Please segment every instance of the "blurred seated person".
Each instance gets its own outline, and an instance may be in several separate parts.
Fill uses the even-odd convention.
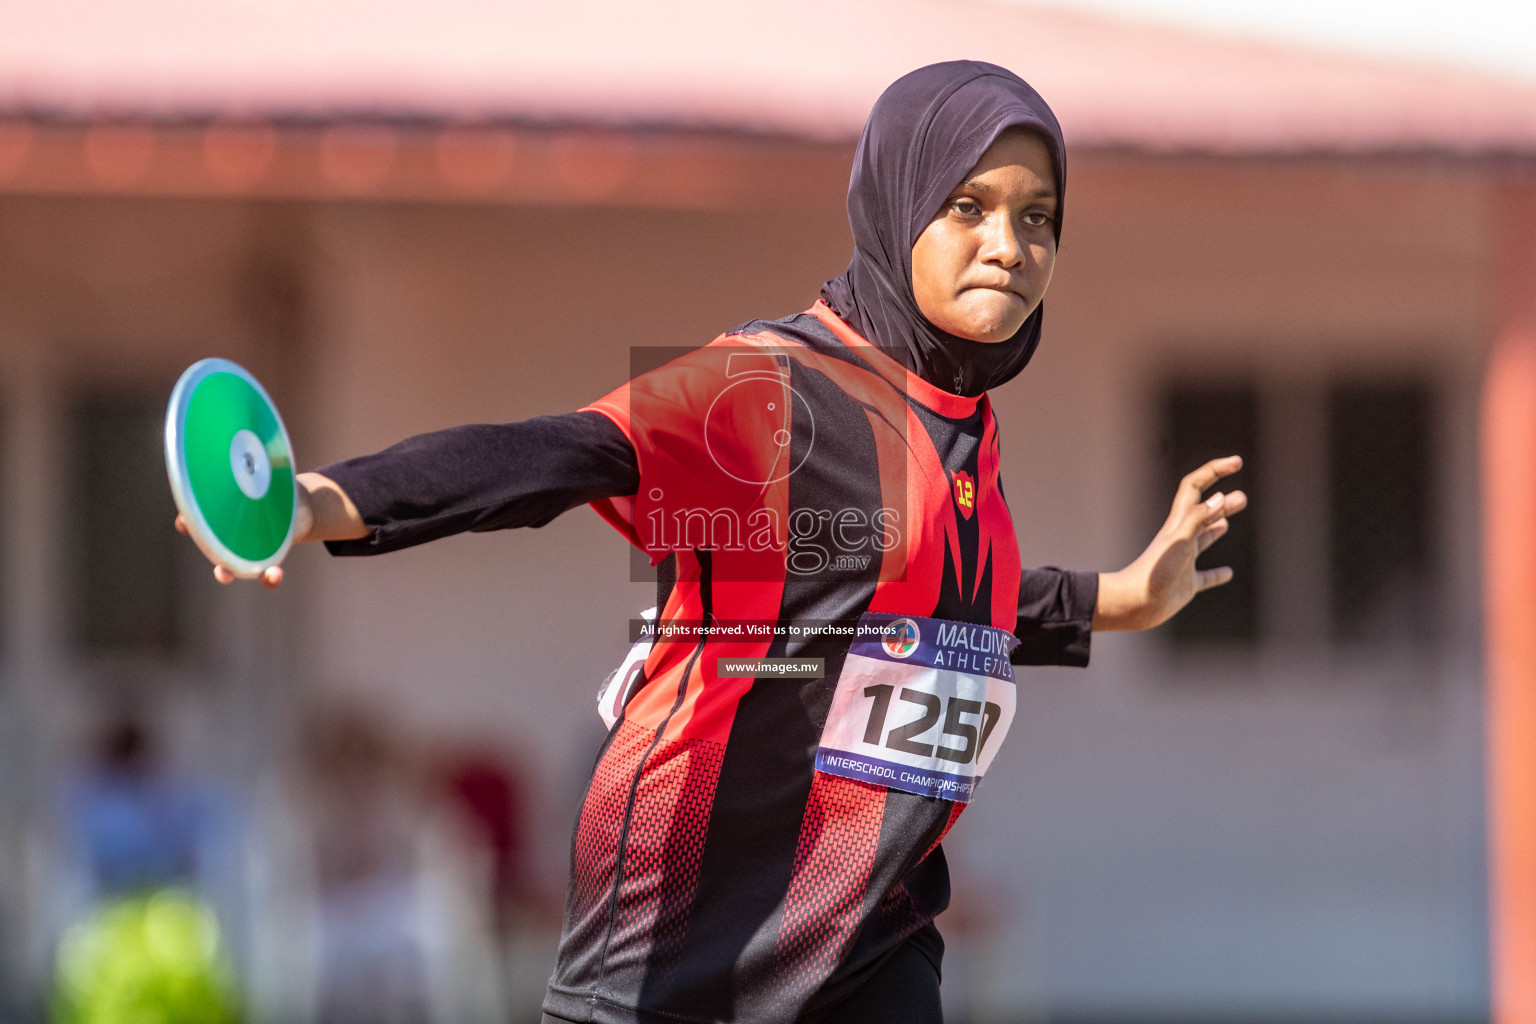
[[[66,802],[69,831],[79,853],[84,856],[94,896],[104,898],[173,885],[197,885],[200,867],[206,870],[210,844],[225,808],[215,786],[177,777],[163,766],[151,735],[137,715],[122,712],[107,723],[98,740],[94,763],[73,783]]]
[[[161,761],[149,730],[135,714],[122,712],[110,719],[98,738],[92,761],[69,786],[63,804],[70,857],[90,907],[68,927],[60,944],[51,1016],[55,1024],[92,1024],[141,1019],[170,1024],[228,1024],[239,1017],[233,977],[223,953],[219,925],[209,897],[232,897],[239,878],[217,851],[228,838],[229,802],[217,786],[175,776]],[[227,884],[220,886],[213,880],[227,874]]]

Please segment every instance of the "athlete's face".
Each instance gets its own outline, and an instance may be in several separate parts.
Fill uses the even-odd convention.
[[[977,342],[1002,342],[1013,336],[1039,304],[1050,281],[1056,253],[1054,225],[1059,205],[1050,150],[1041,136],[1023,129],[1008,129],[985,152],[963,181],[953,190],[912,247],[913,294],[922,313],[939,329]]]

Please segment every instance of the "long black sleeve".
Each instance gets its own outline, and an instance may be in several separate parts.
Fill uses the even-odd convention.
[[[328,465],[317,470],[340,485],[355,504],[373,534],[358,540],[325,542],[332,555],[369,555],[394,551],[461,532],[545,525],[566,510],[597,499],[636,493],[639,485],[638,461],[623,432],[603,414],[589,411],[537,417],[516,423],[468,425],[414,436],[378,453]]]
[[[1083,667],[1089,662],[1093,615],[1097,600],[1098,573],[1066,571],[1052,567],[1024,570],[1021,578],[1018,616],[1014,634],[1021,641],[1010,656],[1011,663],[1019,665],[1053,665]]]

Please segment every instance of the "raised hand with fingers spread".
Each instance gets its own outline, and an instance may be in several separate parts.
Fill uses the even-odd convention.
[[[1240,456],[1228,456],[1208,462],[1182,478],[1167,520],[1144,552],[1127,567],[1117,572],[1101,574],[1099,596],[1093,619],[1094,630],[1145,630],[1161,624],[1182,609],[1197,593],[1229,582],[1234,574],[1230,567],[1196,569],[1196,558],[1229,530],[1229,517],[1245,509],[1248,498],[1241,490],[1201,497],[1217,481],[1243,468]]]

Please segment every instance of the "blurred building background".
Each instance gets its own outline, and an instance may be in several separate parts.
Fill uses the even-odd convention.
[[[39,1021],[92,985],[91,907],[145,880],[191,899],[143,908],[144,922],[186,921],[207,997],[178,1019],[315,1023],[532,1021],[553,956],[573,814],[603,732],[592,699],[655,591],[632,578],[624,541],[584,509],[536,531],[466,536],[374,560],[295,551],[281,591],[216,586],[196,549],[174,533],[158,438],[170,386],[190,361],[217,354],[251,367],[284,409],[302,466],[315,466],[439,427],[569,411],[624,381],[634,346],[700,345],[733,324],[803,310],[850,252],[843,196],[858,126],[883,85],[921,63],[964,55],[1003,63],[1033,82],[1058,111],[1072,149],[1064,238],[1040,352],[1026,374],[994,396],[1006,448],[1005,474],[1026,563],[1114,569],[1136,555],[1164,516],[1178,473],[1213,455],[1241,451],[1253,505],[1215,552],[1239,577],[1158,634],[1096,638],[1091,669],[1024,673],[1019,726],[977,806],[946,844],[957,881],[944,976],[951,1020],[958,1021],[1480,1021],[1490,1016],[1482,518],[1490,449],[1479,441],[1492,350],[1530,303],[1536,88],[1450,68],[1341,57],[988,0],[786,0],[774,5],[517,4],[67,2],[7,13],[0,55],[0,1020]]]

